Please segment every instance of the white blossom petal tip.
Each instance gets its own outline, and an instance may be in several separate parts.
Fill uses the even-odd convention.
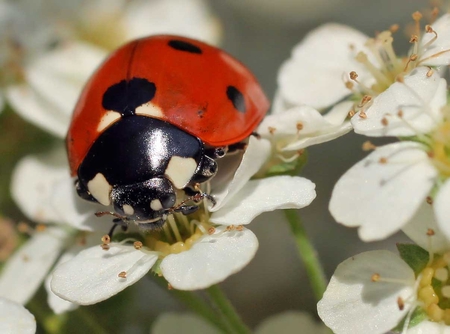
[[[360,111],[352,119],[352,123],[356,133],[372,136],[414,136],[419,134],[428,132],[435,127],[441,117],[441,108],[446,104],[446,81],[440,77],[437,71],[431,70],[427,67],[421,67],[415,69],[401,81],[394,82],[389,88],[374,99],[372,105],[365,110],[363,115]]]
[[[291,151],[297,151],[306,147],[332,140],[350,131],[352,129],[350,122],[345,120],[352,106],[352,102],[344,102],[337,105],[327,114],[323,115],[313,108],[309,106],[302,106],[294,107],[281,113],[266,116],[258,128],[257,132],[263,137],[275,141],[282,152]]]
[[[309,105],[319,109],[329,107],[351,93],[345,85],[344,79],[352,71],[357,71],[360,75],[362,81],[366,80],[365,69],[355,60],[356,52],[368,50],[364,45],[368,38],[367,36],[354,29],[344,25],[331,23],[319,27],[308,34],[303,41],[294,48],[291,58],[281,66],[278,76],[279,92],[288,107],[302,104]]]
[[[95,246],[82,251],[72,259],[57,266],[52,276],[51,287],[52,291],[58,296],[64,299],[80,305],[87,305],[94,304],[109,298],[133,284],[144,276],[152,267],[158,258],[157,254],[135,249],[132,245],[123,245],[111,243],[108,251],[102,249],[100,246]]]
[[[409,308],[399,308],[398,298],[411,302],[411,296],[415,296],[415,276],[411,268],[396,254],[385,250],[361,253],[346,260],[339,265],[333,275],[322,299],[318,304],[318,312],[321,320],[337,334],[357,333],[378,334],[387,332],[396,326],[407,313]],[[374,274],[390,279],[395,280],[395,283],[371,280]]]
[[[424,202],[434,182],[434,178],[437,173],[420,144],[409,142],[400,142],[380,147],[347,171],[338,181],[333,190],[330,202],[329,209],[336,221],[346,226],[353,227],[359,227],[359,235],[362,240],[367,241],[379,240],[388,237],[406,225]]]
[[[226,227],[217,227],[214,234],[205,236],[201,238],[194,244],[190,250],[177,254],[171,254],[164,258],[160,266],[163,275],[173,288],[181,290],[194,290],[203,289],[221,282],[231,275],[239,271],[245,267],[255,255],[258,247],[258,241],[255,235],[248,229],[226,231]]]
[[[7,334],[34,334],[36,331],[36,321],[33,315],[25,308],[20,304],[16,303],[4,298],[0,298],[0,333]]]
[[[248,224],[261,213],[281,209],[299,209],[309,205],[316,197],[315,184],[309,180],[301,177],[285,176],[276,176],[263,179],[253,180],[249,181],[246,186],[219,210],[215,212],[211,215],[210,221],[216,224],[225,225],[243,225]]]

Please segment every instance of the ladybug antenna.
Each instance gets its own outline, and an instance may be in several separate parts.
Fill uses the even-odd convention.
[[[122,226],[123,229],[126,230],[128,226],[127,222],[129,219],[114,212],[104,211],[100,211],[102,212],[97,212],[94,214],[98,217],[101,217],[107,215],[111,215],[115,217],[117,217],[113,219],[113,225],[110,230],[108,234],[108,235],[112,240],[112,236],[114,231],[117,226]]]

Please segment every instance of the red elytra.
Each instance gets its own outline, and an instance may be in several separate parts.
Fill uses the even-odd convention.
[[[105,61],[89,80],[84,89],[75,108],[67,137],[67,144],[71,174],[73,177],[90,148],[105,128],[99,126],[108,111],[102,105],[103,96],[110,87],[124,80],[135,78],[145,78],[156,86],[155,96],[149,102],[161,112],[148,116],[166,121],[199,138],[207,145],[214,147],[225,146],[240,142],[251,134],[263,118],[269,107],[269,103],[253,74],[242,64],[224,51],[196,40],[183,37],[165,35],[148,37],[130,42],[117,50]],[[245,110],[238,110],[231,98],[227,96],[227,90],[230,86],[237,91]],[[173,41],[180,43],[175,48],[169,44]],[[112,119],[107,127],[118,120]]]

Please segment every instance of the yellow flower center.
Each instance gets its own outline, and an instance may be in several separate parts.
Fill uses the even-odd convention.
[[[444,108],[443,112],[445,116],[444,115],[444,119],[431,135],[431,141],[429,155],[434,165],[438,170],[443,177],[450,177],[450,115],[450,111],[448,108]]]
[[[436,259],[422,271],[419,283],[418,294],[418,300],[423,303],[422,307],[432,321],[445,323],[446,325],[450,325],[450,284],[448,267],[450,263],[450,252],[449,252]]]

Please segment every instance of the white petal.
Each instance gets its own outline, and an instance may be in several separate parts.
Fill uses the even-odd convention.
[[[112,244],[110,248],[107,252],[99,246],[95,246],[82,251],[77,256],[70,260],[59,265],[55,270],[52,277],[51,288],[54,293],[60,297],[69,301],[82,305],[87,305],[94,304],[109,298],[133,284],[144,276],[151,268],[158,258],[156,254],[148,254],[131,246]],[[118,276],[122,272],[126,272],[126,278],[122,278]]]
[[[359,333],[372,334],[379,334],[387,332],[398,324],[408,311],[407,307],[400,311],[397,301],[399,297],[408,302],[407,306],[414,302],[410,297],[415,295],[414,288],[415,278],[414,273],[410,267],[394,253],[383,250],[362,253],[346,260],[339,265],[331,279],[323,298],[318,304],[318,312],[321,320],[337,334]],[[373,282],[371,278],[373,274],[378,274],[382,277],[403,281],[404,283]]]
[[[424,48],[421,55],[419,60],[421,65],[435,66],[450,65],[450,52],[448,51],[450,48],[450,14],[446,13],[432,24],[432,28],[438,35],[437,39],[428,46]],[[420,44],[422,48],[436,36],[432,33],[426,33],[423,37]]]
[[[450,241],[441,231],[438,226],[434,215],[433,206],[425,202],[419,209],[409,223],[402,228],[402,231],[419,246],[433,253],[442,253],[450,249]],[[427,233],[430,228],[434,231],[434,235],[430,237]]]
[[[225,205],[219,210],[213,213],[210,218],[211,222],[222,225],[236,225],[249,224],[255,217],[264,212],[273,211],[279,209],[299,209],[309,205],[316,196],[315,188],[315,184],[306,178],[287,176],[277,176],[256,180],[252,180]]]
[[[330,332],[326,326],[315,321],[312,316],[304,312],[288,311],[265,319],[257,328],[255,332],[257,334],[271,334],[275,333],[292,334],[304,333],[307,334],[329,334]]]
[[[321,115],[318,111],[311,107],[307,106],[303,106],[295,107],[281,113],[266,116],[260,125],[257,131],[263,137],[276,141],[278,146],[284,146],[281,151],[294,151],[334,139],[350,131],[351,127],[350,122],[344,122],[346,116],[351,107],[352,102],[344,102],[333,108],[332,113],[329,117]],[[298,124],[302,125],[301,130],[298,130]]]
[[[434,210],[438,226],[445,236],[450,240],[450,207],[449,203],[450,193],[450,179],[449,179],[440,187],[434,202]]]
[[[292,105],[306,104],[319,109],[329,107],[351,93],[345,86],[344,80],[351,71],[356,71],[363,82],[367,76],[365,69],[354,59],[358,51],[368,51],[363,45],[369,38],[355,29],[339,24],[326,24],[309,33],[303,41],[295,47],[291,58],[281,66],[278,77],[279,90],[285,100]]]
[[[22,117],[53,134],[62,138],[66,135],[73,109],[84,84],[105,56],[104,52],[88,44],[76,43],[71,43],[46,54],[29,65],[25,69],[27,84],[13,86],[7,89],[7,97],[12,106]]]
[[[217,334],[221,333],[221,332],[201,318],[194,314],[172,313],[164,313],[158,317],[152,325],[151,334],[172,334],[176,333],[191,334]]]
[[[15,168],[12,178],[11,187],[12,197],[27,217],[34,221],[42,223],[54,222],[59,223],[61,217],[51,204],[51,197],[52,199],[55,184],[60,180],[68,177],[69,173],[64,152],[61,150],[46,156],[28,156],[19,161]]]
[[[450,334],[450,327],[445,325],[444,323],[438,323],[425,320],[419,324],[407,330],[407,334]]]
[[[59,297],[51,291],[51,282],[52,276],[50,275],[46,277],[45,282],[45,288],[47,292],[47,302],[50,307],[55,314],[61,314],[74,310],[79,307],[78,306],[78,305],[65,300]]]
[[[255,235],[249,230],[244,228],[242,231],[225,231],[225,227],[218,227],[213,235],[207,235],[201,238],[194,244],[190,250],[177,254],[171,254],[164,258],[160,266],[161,271],[166,279],[175,289],[184,290],[194,290],[203,289],[221,282],[231,275],[238,272],[246,266],[254,256],[258,247],[258,241]]]
[[[219,22],[211,13],[207,2],[203,0],[155,0],[151,1],[143,0],[139,0],[130,3],[127,7],[125,14],[126,30],[128,40],[145,36],[159,34],[166,34],[181,35],[202,40],[211,43],[216,44],[219,42],[221,29]]]
[[[229,175],[231,180],[221,179],[220,183],[213,179],[211,195],[212,194],[217,202],[215,206],[209,209],[213,212],[218,210],[228,202],[247,182],[261,167],[265,162],[269,156],[271,151],[271,147],[270,142],[262,138],[258,139],[252,136],[250,136],[249,142],[239,166],[235,172],[232,167],[229,171],[235,173]]]
[[[359,235],[363,241],[379,240],[387,237],[399,230],[410,220],[424,201],[434,183],[433,179],[437,173],[435,169],[428,159],[420,144],[409,142],[401,142],[380,147],[364,159],[356,164],[341,177],[334,188],[330,202],[329,209],[336,221],[347,226],[359,226]],[[380,162],[380,159],[386,159],[385,163]]]
[[[36,331],[36,321],[33,315],[25,308],[21,305],[12,301],[0,297],[0,333],[5,334],[34,334]]]
[[[404,78],[404,83],[400,82],[395,82],[385,91],[375,98],[372,105],[365,111],[366,117],[362,118],[358,112],[352,119],[352,123],[356,133],[372,136],[414,136],[420,133],[425,133],[434,128],[441,117],[441,108],[446,104],[446,82],[435,70],[432,76],[427,76],[429,69],[428,67],[421,67],[416,69],[409,75]],[[401,109],[403,116],[399,118],[398,113]],[[388,125],[383,125],[385,119]]]
[[[4,297],[22,304],[26,304],[40,286],[52,266],[60,254],[61,251],[64,246],[68,236],[63,230],[55,228],[48,228],[42,232],[36,232],[34,236],[23,245],[8,261],[2,271],[0,278],[0,296]]]
[[[98,245],[104,233],[87,233],[87,234],[80,236],[76,243],[65,252],[58,260],[55,266],[55,269],[61,264],[66,262],[72,259],[81,251],[89,247],[96,246],[98,247]],[[51,281],[54,270],[47,276],[45,283],[45,287],[47,292],[47,301],[50,307],[55,314],[60,314],[76,309],[78,305],[65,300],[56,295],[51,289]]]
[[[80,230],[87,231],[101,230],[105,231],[110,227],[111,217],[106,216],[102,217],[96,217],[95,212],[100,211],[104,211],[105,207],[82,199],[77,195],[72,178],[68,175],[68,169],[66,176],[54,184],[53,191],[50,203],[60,218],[60,222],[68,225]]]

